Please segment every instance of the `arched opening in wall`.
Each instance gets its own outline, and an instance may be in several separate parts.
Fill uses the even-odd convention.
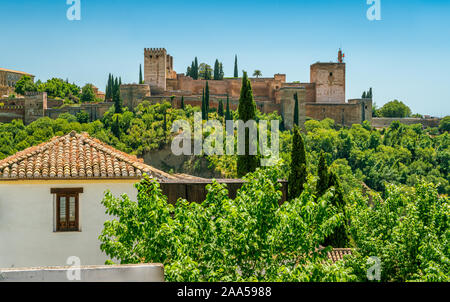
[[[332,77],[333,76],[333,72],[330,72],[329,76]]]

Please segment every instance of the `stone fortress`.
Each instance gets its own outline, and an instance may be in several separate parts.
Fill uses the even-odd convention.
[[[310,83],[286,82],[286,74],[277,74],[269,78],[250,78],[256,104],[259,110],[265,113],[276,111],[283,115],[286,127],[292,128],[295,104],[294,93],[298,93],[300,124],[308,118],[320,120],[327,118],[331,118],[339,124],[349,126],[372,120],[372,99],[353,99],[346,102],[346,65],[343,61],[343,52],[339,50],[337,63],[316,63],[310,66]],[[144,52],[144,84],[121,85],[121,93],[125,106],[133,108],[143,99],[155,102],[165,99],[172,101],[174,106],[179,106],[182,96],[186,104],[201,106],[201,94],[206,85],[206,80],[200,79],[196,80],[182,73],[176,73],[173,69],[173,59],[164,48],[146,48]],[[217,108],[221,98],[225,104],[228,95],[230,102],[230,106],[233,110],[237,109],[241,86],[242,78],[226,78],[222,80],[209,80],[210,100],[210,108]]]
[[[346,102],[346,66],[343,53],[339,49],[337,62],[324,63],[318,62],[310,66],[310,83],[292,82],[286,82],[286,74],[276,74],[272,77],[260,78],[250,78],[256,105],[261,112],[268,113],[276,111],[283,116],[285,125],[289,129],[293,127],[295,105],[294,94],[297,93],[299,102],[299,121],[301,125],[308,119],[322,120],[326,118],[331,118],[338,124],[349,127],[367,121],[371,122],[372,126],[380,128],[389,126],[392,121],[399,120],[406,124],[413,124],[420,123],[425,127],[435,127],[439,125],[439,119],[433,118],[422,119],[418,118],[401,119],[397,118],[372,118],[372,99],[351,99]],[[173,69],[173,59],[164,48],[145,48],[144,53],[144,84],[125,84],[120,87],[123,104],[131,110],[143,101],[157,103],[165,100],[171,102],[173,106],[179,108],[181,104],[181,98],[184,97],[184,103],[196,106],[201,106],[202,92],[206,85],[206,80],[200,79],[196,80],[182,73],[176,73]],[[44,116],[56,118],[63,113],[75,114],[82,111],[89,113],[91,121],[101,119],[106,111],[111,107],[113,103],[107,101],[100,103],[87,103],[71,106],[63,106],[63,101],[47,98],[47,93],[32,93],[22,97],[12,99],[2,95],[13,93],[15,83],[24,75],[34,78],[31,74],[0,68],[0,122],[10,122],[15,119],[22,119],[26,125]],[[227,96],[230,101],[230,109],[234,110],[238,108],[242,78],[225,78],[221,80],[209,80],[210,98],[210,108],[217,108],[221,99],[225,107]],[[98,98],[103,96],[102,92],[96,91]]]

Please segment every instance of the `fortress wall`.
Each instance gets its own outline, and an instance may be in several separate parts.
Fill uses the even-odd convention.
[[[147,84],[128,84],[124,85],[120,85],[120,92],[123,102],[123,106],[128,107],[130,110],[136,107],[142,100],[142,99],[151,95],[150,86]]]
[[[442,119],[436,118],[423,119],[421,118],[374,118],[376,117],[372,118],[372,126],[376,128],[386,128],[390,126],[394,121],[398,121],[403,124],[408,125],[418,124],[422,124],[424,128],[429,127],[439,127],[440,121]]]
[[[273,78],[252,78],[250,79],[253,90],[254,97],[266,98],[269,100],[276,100],[276,90],[280,89],[284,83],[285,77],[284,75],[277,75]],[[208,80],[210,95],[229,95],[230,97],[237,98],[240,96],[240,91],[242,84],[242,78],[231,78],[233,79],[215,80]],[[201,95],[206,85],[206,80],[194,80],[181,74],[178,75],[176,80],[173,79],[167,80],[167,87],[174,91],[188,91],[193,95]]]
[[[24,111],[25,113],[23,106],[3,105],[5,106],[0,106],[0,123],[8,123],[16,119],[21,120],[23,120],[24,116]]]
[[[338,103],[334,104],[330,103],[306,103],[305,110],[306,108],[306,116],[310,118],[318,120],[322,120],[326,118],[330,118],[334,120],[338,124],[350,127],[354,124],[361,124],[363,121],[362,105],[357,103],[343,103],[345,104]]]

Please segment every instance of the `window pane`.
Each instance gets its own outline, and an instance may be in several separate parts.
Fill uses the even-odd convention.
[[[74,196],[70,196],[69,199],[69,221],[71,222],[75,222],[76,220],[76,200]]]
[[[60,201],[59,207],[60,205],[60,211],[59,216],[60,214],[60,221],[61,225],[65,225],[66,219],[66,197],[60,197],[59,203]]]

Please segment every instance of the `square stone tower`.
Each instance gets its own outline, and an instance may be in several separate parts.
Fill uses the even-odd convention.
[[[316,103],[345,103],[346,75],[346,66],[343,60],[343,54],[339,50],[338,63],[316,63],[311,66],[310,77],[311,83],[314,83],[316,88]]]
[[[176,74],[173,70],[173,57],[167,53],[166,49],[162,48],[146,48],[144,51],[144,83],[150,85],[152,91],[156,92],[165,92],[167,85],[167,79],[176,78]]]

